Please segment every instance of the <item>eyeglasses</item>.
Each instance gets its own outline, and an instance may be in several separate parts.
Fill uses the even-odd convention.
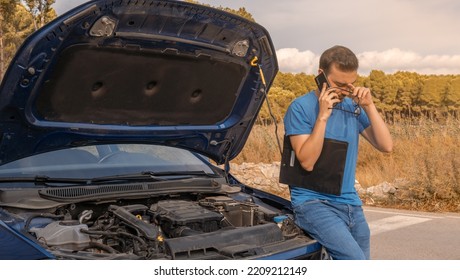
[[[350,97],[350,95],[354,92],[352,90],[336,87],[332,89],[341,90],[339,91],[349,93],[346,95],[352,99],[353,109],[353,111],[339,107],[341,103],[336,103],[331,109],[339,110],[353,114],[357,117],[361,114],[361,107],[359,106],[360,100],[358,97]],[[358,102],[355,102],[355,99],[358,99]]]
[[[358,117],[361,113],[361,109],[359,105],[359,98],[357,104],[353,99],[352,101],[353,107],[353,111],[338,107],[339,105],[333,107],[330,109],[338,110],[350,113],[355,115],[355,117]]]
[[[335,91],[333,92],[338,92],[343,94],[347,96],[348,96],[352,95],[353,91],[351,89],[342,87],[332,87],[328,89],[332,89]]]

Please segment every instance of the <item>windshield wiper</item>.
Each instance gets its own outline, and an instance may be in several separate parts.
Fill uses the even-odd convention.
[[[37,176],[33,177],[8,177],[0,178],[0,183],[27,183],[29,182],[34,183],[37,185],[45,185],[48,183],[53,183],[74,184],[86,184],[88,181],[88,179],[80,178],[57,178],[45,176]]]
[[[98,183],[114,181],[121,181],[125,180],[129,181],[134,180],[149,180],[160,181],[177,180],[191,178],[198,176],[204,176],[212,178],[216,178],[220,176],[215,174],[210,174],[203,171],[168,171],[160,172],[148,171],[144,171],[140,173],[130,174],[125,174],[93,178],[89,181],[92,183]]]

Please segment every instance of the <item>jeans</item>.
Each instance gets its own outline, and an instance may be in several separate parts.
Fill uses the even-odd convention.
[[[346,205],[323,200],[311,200],[294,207],[295,221],[298,226],[304,230],[319,242],[323,246],[324,246],[331,257],[338,260],[365,260],[370,259],[370,231],[361,206]]]

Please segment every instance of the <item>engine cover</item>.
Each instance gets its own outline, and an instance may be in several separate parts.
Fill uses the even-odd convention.
[[[218,230],[220,227],[220,222],[224,217],[222,214],[210,211],[193,202],[181,200],[169,200],[165,201],[160,201],[156,204],[151,206],[150,210],[155,213],[155,215],[159,222],[164,232],[170,235],[175,229],[183,227],[189,228],[195,231],[202,232],[210,232]]]

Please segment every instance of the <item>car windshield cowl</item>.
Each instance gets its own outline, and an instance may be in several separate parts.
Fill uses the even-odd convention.
[[[202,177],[217,178],[222,177],[216,174],[211,174],[204,171],[185,171],[181,172],[175,171],[162,172],[144,171],[139,173],[125,174],[120,174],[109,176],[90,178],[62,178],[45,176],[23,177],[10,177],[0,178],[0,183],[33,183],[38,186],[59,187],[63,184],[67,185],[94,185],[110,183],[142,182],[149,182],[166,181],[188,179],[196,177]]]
[[[221,193],[223,185],[213,178],[190,176],[170,180],[149,182],[147,181],[107,181],[103,183],[88,185],[78,185],[45,187],[38,190],[38,194],[43,198],[50,200],[62,202],[70,202],[74,203],[78,202],[110,199],[118,199],[122,196],[124,199],[133,198],[131,199],[145,197],[145,195],[153,196],[184,193],[188,194],[193,193]]]

